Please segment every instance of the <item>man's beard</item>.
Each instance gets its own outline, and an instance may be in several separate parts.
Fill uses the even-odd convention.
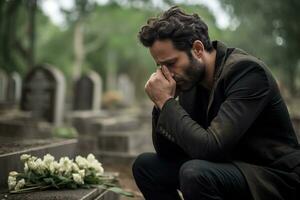
[[[196,58],[192,57],[191,56],[188,66],[184,72],[184,75],[180,77],[176,77],[176,75],[174,78],[176,82],[176,93],[178,93],[186,91],[190,89],[197,84],[203,80],[205,73],[205,64],[199,62]]]

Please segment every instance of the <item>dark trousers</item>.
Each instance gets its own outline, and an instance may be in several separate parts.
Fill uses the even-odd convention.
[[[245,200],[250,199],[251,196],[245,179],[237,167],[230,163],[215,163],[202,160],[175,160],[167,160],[157,156],[155,153],[145,153],[138,156],[133,165],[133,173],[136,183],[146,200],[180,200],[177,189],[181,191],[185,200],[236,200]]]

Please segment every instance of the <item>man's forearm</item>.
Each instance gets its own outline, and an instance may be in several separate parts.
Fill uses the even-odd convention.
[[[176,157],[176,158],[183,157],[187,157],[186,153],[181,149],[178,145],[171,141],[159,132],[159,130],[157,130],[157,122],[160,114],[160,110],[159,109],[154,107],[153,109],[152,116],[152,137],[153,143],[156,153],[160,156],[171,158]]]

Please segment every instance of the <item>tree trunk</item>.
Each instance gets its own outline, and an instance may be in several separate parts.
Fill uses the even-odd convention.
[[[35,16],[36,12],[37,0],[29,0],[28,3],[29,20],[28,31],[29,46],[28,47],[28,62],[29,68],[32,68],[35,64]]]
[[[110,50],[108,51],[107,60],[107,70],[106,83],[106,87],[107,91],[112,90],[116,90],[117,77],[116,66],[116,53],[114,51]]]
[[[73,72],[73,79],[76,80],[81,74],[82,70],[82,66],[85,58],[84,39],[84,27],[82,22],[83,21],[79,19],[75,24],[74,35],[74,50],[75,60]]]

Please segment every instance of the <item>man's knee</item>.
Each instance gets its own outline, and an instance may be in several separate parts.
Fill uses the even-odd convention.
[[[192,193],[196,191],[203,186],[209,186],[211,183],[212,176],[213,170],[211,165],[208,161],[202,160],[191,160],[186,162],[181,166],[179,174],[180,184],[180,190],[186,195],[192,195]]]
[[[183,182],[192,182],[196,180],[199,181],[199,179],[210,177],[211,174],[213,170],[211,165],[210,162],[203,160],[191,160],[186,162],[181,166],[180,171],[180,181]]]
[[[142,175],[141,174],[145,169],[146,168],[150,166],[153,160],[154,158],[155,160],[156,154],[154,153],[142,153],[136,158],[132,166],[132,172],[134,176],[134,177],[138,176]]]

